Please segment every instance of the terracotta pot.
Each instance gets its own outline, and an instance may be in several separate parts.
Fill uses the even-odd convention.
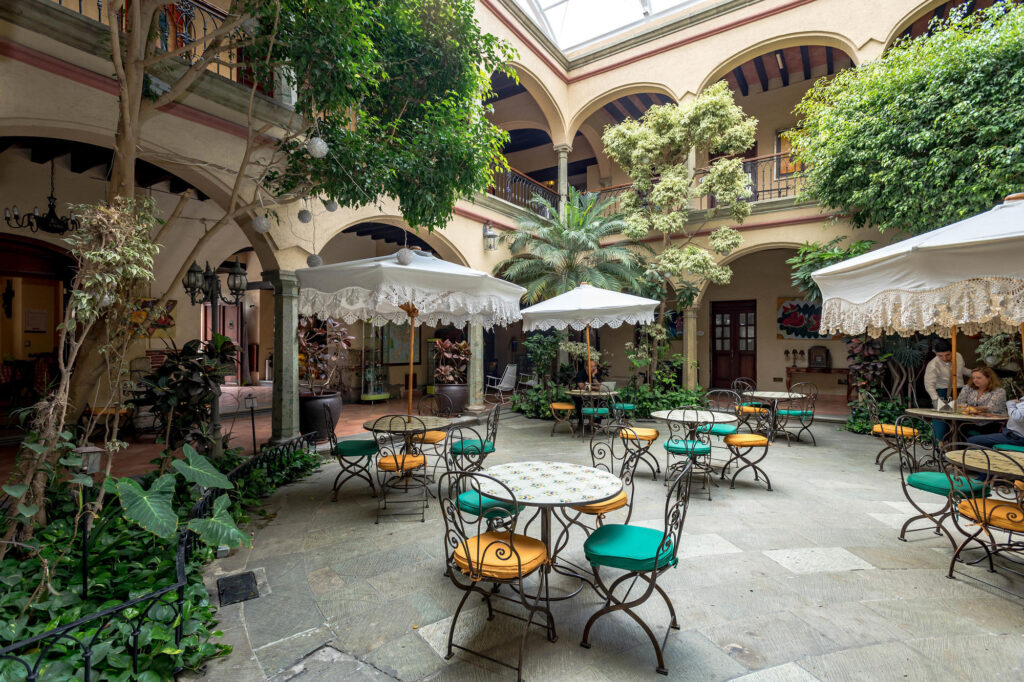
[[[468,402],[468,384],[435,384],[434,390],[435,394],[439,394],[447,396],[451,401],[454,415],[458,415],[463,412]]]
[[[302,434],[316,432],[316,441],[321,442],[327,440],[330,434],[335,428],[340,418],[343,404],[342,396],[337,392],[326,392],[320,396],[309,393],[299,395],[299,408],[300,430]],[[328,424],[324,405],[329,405],[333,423]]]

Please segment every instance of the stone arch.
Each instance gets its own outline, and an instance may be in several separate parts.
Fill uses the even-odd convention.
[[[950,7],[945,7],[944,16],[948,17],[952,9],[963,4],[967,0],[959,0],[952,3],[947,0],[922,0],[917,6],[900,17],[886,37],[884,43],[885,49],[889,48],[903,33],[926,14],[932,13],[942,5],[953,5]],[[990,1],[984,4],[983,9],[994,4]]]
[[[367,213],[352,218],[333,227],[331,233],[324,239],[322,248],[326,248],[329,243],[350,227],[363,223],[372,222],[392,225],[417,236],[429,245],[442,259],[468,267],[469,262],[458,248],[445,236],[438,230],[430,232],[413,230],[401,215],[375,213]]]
[[[20,136],[45,137],[86,143],[109,148],[113,147],[113,132],[108,128],[94,124],[51,120],[8,118],[0,121],[0,136]],[[196,165],[167,163],[160,155],[174,155],[174,150],[163,148],[146,141],[147,149],[139,153],[138,158],[167,169],[205,194],[220,207],[226,206],[230,199],[231,187],[222,179]],[[234,220],[255,251],[264,269],[271,270],[278,268],[274,247],[268,236],[257,233],[251,228],[251,220],[248,216]]]
[[[751,244],[751,245],[733,252],[723,257],[719,262],[720,265],[728,265],[747,256],[753,255],[764,251],[784,249],[796,251],[801,246],[801,242],[797,241],[774,240],[761,243]],[[700,307],[704,302],[704,298],[712,283],[706,280],[701,283],[700,290],[694,301],[694,307]]]
[[[567,135],[574,135],[576,130],[579,130],[586,120],[608,103],[625,96],[639,94],[648,94],[653,93],[667,96],[674,101],[679,101],[679,97],[673,90],[663,83],[649,82],[637,82],[624,85],[603,92],[593,98],[581,107],[573,116],[567,129]]]
[[[709,86],[722,78],[733,69],[754,58],[776,50],[805,45],[817,45],[839,49],[849,56],[855,66],[861,62],[860,55],[855,45],[846,37],[836,33],[808,31],[788,34],[784,36],[776,36],[759,42],[734,53],[714,67],[700,85],[697,92],[702,92]]]
[[[520,84],[524,87],[534,100],[546,119],[546,127],[554,145],[569,143],[570,139],[565,124],[565,116],[557,100],[540,78],[527,67],[520,62],[512,62],[511,65],[518,77]]]
[[[584,123],[579,128],[580,132],[590,145],[594,151],[600,177],[603,178],[610,177],[612,173],[612,163],[610,159],[604,151],[601,133],[588,124]]]

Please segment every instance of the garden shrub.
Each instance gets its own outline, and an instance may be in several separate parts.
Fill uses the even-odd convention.
[[[850,432],[863,434],[870,433],[874,425],[862,400],[857,400],[849,403],[850,415],[845,424],[844,428]],[[903,415],[908,406],[903,400],[878,400],[879,413],[882,423],[894,424],[897,418]]]

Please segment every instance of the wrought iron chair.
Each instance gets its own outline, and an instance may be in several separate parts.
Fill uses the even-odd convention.
[[[658,429],[647,427],[638,427],[627,421],[618,418],[607,425],[606,431],[611,435],[619,436],[619,438],[632,440],[634,445],[639,452],[638,459],[647,465],[651,471],[653,480],[657,480],[658,475],[661,471],[656,454],[650,451],[651,446],[657,441],[660,436]]]
[[[569,426],[571,436],[575,438],[575,425],[573,420],[576,410],[575,404],[571,402],[557,401],[549,404],[549,408],[552,414],[554,421],[550,435],[553,436],[558,425],[564,423]]]
[[[748,393],[756,390],[756,383],[753,379],[746,377],[738,377],[731,382],[730,389],[741,394]]]
[[[623,523],[628,524],[631,517],[634,497],[634,486],[633,479],[637,465],[643,453],[642,441],[631,427],[622,427],[618,436],[622,444],[621,452],[617,454],[615,444],[616,438],[605,438],[603,434],[597,435],[591,439],[590,450],[592,466],[618,476],[622,480],[623,488],[618,495],[606,501],[571,507],[565,511],[566,518],[572,524],[579,525],[588,536],[596,528],[602,525],[607,514],[622,509],[626,509],[626,516]],[[589,526],[581,520],[587,517],[593,517],[595,525]],[[562,540],[555,544],[561,549]]]
[[[729,388],[740,396],[740,401],[737,411],[738,423],[753,433],[756,430],[751,425],[752,418],[755,424],[758,422],[756,418],[766,406],[748,395],[756,390],[756,383],[751,379],[745,377],[741,377],[734,380]]]
[[[709,502],[711,498],[711,486],[718,487],[712,476],[714,472],[711,463],[711,430],[716,422],[712,421],[694,428],[690,425],[679,422],[669,422],[670,435],[664,444],[666,462],[665,481],[672,480],[691,461],[695,470],[699,472],[702,478],[702,486],[707,488]],[[704,407],[691,405],[676,408],[680,410],[704,410]]]
[[[950,480],[952,517],[956,527],[965,537],[957,547],[951,560],[948,575],[952,579],[955,565],[969,545],[976,544],[986,553],[970,564],[978,563],[987,558],[990,573],[995,571],[994,556],[1005,555],[1001,567],[1019,575],[1024,575],[1024,504],[1024,458],[1015,452],[991,450],[975,446],[968,449],[948,449],[946,453],[946,473]],[[989,495],[975,494],[975,490],[955,484],[962,480],[971,480],[982,485]],[[992,585],[998,589],[1006,591],[1002,586]]]
[[[792,385],[790,393],[798,393],[802,396],[797,400],[788,402],[786,407],[778,410],[780,432],[786,435],[788,441],[794,438],[799,442],[802,433],[807,432],[812,439],[812,444],[816,446],[816,439],[810,429],[814,421],[816,400],[818,396],[818,389],[815,384],[808,382],[802,382]],[[795,432],[791,431],[787,428],[791,422]]]
[[[451,418],[454,414],[453,404],[450,398],[445,394],[427,394],[420,398],[417,404],[417,414],[424,416],[433,416],[445,418]],[[435,460],[432,469],[432,476],[436,475],[436,471],[444,456],[439,448],[444,442],[448,434],[441,430],[429,430],[413,437],[413,442],[417,444],[421,450],[426,450],[426,446],[432,447]]]
[[[483,465],[487,455],[493,452],[493,448],[486,447],[486,439],[482,438],[477,430],[465,425],[455,425],[449,429],[441,449],[441,460],[445,463],[445,471],[460,471],[473,472],[483,470]],[[484,443],[485,447],[479,447],[479,443]],[[456,444],[460,447],[453,448]]]
[[[731,417],[727,419],[717,420],[712,424],[698,426],[698,432],[705,433],[719,438],[718,442],[711,440],[712,451],[718,448],[728,451],[727,447],[720,441],[724,437],[738,432],[738,417],[742,400],[740,394],[730,389],[713,389],[706,392],[705,399],[708,410]]]
[[[446,659],[453,658],[455,648],[516,670],[518,680],[522,680],[523,654],[530,624],[544,627],[549,641],[557,640],[552,614],[548,606],[548,549],[542,541],[515,532],[520,508],[512,491],[499,481],[482,473],[453,471],[442,474],[438,486],[438,495],[445,526],[444,545],[447,573],[454,586],[465,592],[454,613],[449,631]],[[479,595],[487,604],[488,620],[493,620],[495,612],[524,621],[516,664],[504,662],[455,643],[454,638],[458,620],[469,598],[473,594]],[[494,608],[496,599],[518,604],[527,610],[526,617]],[[537,576],[537,583],[526,586],[523,581],[532,574]],[[497,591],[502,584],[512,586],[511,595]],[[465,499],[486,501],[466,509]],[[496,497],[509,502],[500,502]]]
[[[485,438],[481,439],[477,434],[475,438],[461,439],[452,439],[448,447],[450,456],[477,455],[486,455],[494,452],[495,450],[501,406],[496,404],[491,410],[487,417]],[[478,433],[474,430],[469,429],[474,434]]]
[[[372,495],[376,497],[377,493],[370,467],[374,456],[378,450],[377,440],[373,439],[358,439],[339,441],[333,429],[328,429],[328,439],[331,453],[335,456],[341,468],[334,481],[332,488],[332,501],[337,501],[340,488],[348,481],[354,478],[364,480],[370,486]],[[326,424],[334,424],[333,414],[329,404],[324,404]]]
[[[618,423],[616,418],[617,414],[614,394],[603,384],[599,389],[583,397],[583,405],[581,414],[584,419],[581,437],[585,435],[588,425],[592,437],[597,429],[602,429],[610,432],[612,426]],[[605,421],[599,424],[598,419]]]
[[[389,496],[392,505],[413,505],[413,511],[405,512],[392,511],[392,516],[419,514],[421,522],[425,521],[425,510],[428,505],[426,468],[427,458],[413,445],[414,437],[427,431],[422,420],[415,416],[407,415],[385,415],[375,420],[371,429],[378,446],[376,461],[377,482],[380,489],[375,524],[379,523],[383,511],[388,508]],[[393,493],[403,492],[406,499],[395,500]],[[417,490],[421,495],[414,496]]]
[[[880,471],[884,471],[884,462],[899,451],[899,438],[914,437],[919,435],[905,426],[899,429],[895,424],[882,423],[879,406],[876,399],[869,392],[864,392],[861,396],[861,401],[864,405],[872,426],[871,434],[881,438],[884,444],[876,456],[875,461]]]
[[[517,386],[517,366],[514,364],[507,364],[501,377],[491,376],[487,376],[487,383],[485,389],[485,399],[490,392],[492,401],[498,404],[506,404],[511,396],[515,394]],[[496,392],[498,398],[495,402],[493,398]]]
[[[952,514],[950,487],[951,481],[946,472],[945,462],[938,450],[932,431],[923,420],[904,414],[895,421],[897,426],[916,431],[917,435],[899,439],[899,459],[902,490],[909,504],[919,513],[911,517],[903,524],[899,536],[900,540],[907,541],[906,533],[928,530],[937,535],[944,534],[955,549],[958,544],[944,524]],[[941,497],[943,506],[931,511],[924,509],[911,491],[918,491]],[[987,495],[983,485],[969,478],[957,479],[957,487],[977,495]],[[911,529],[911,525],[924,520],[928,522],[923,527]],[[956,449],[977,447],[969,444],[957,443]],[[932,501],[939,502],[933,496]]]
[[[755,482],[763,477],[768,491],[772,491],[770,479],[759,465],[766,457],[774,440],[776,420],[776,404],[772,403],[756,413],[756,422],[750,433],[738,433],[726,436],[724,442],[730,452],[730,459],[723,468],[720,477],[723,481],[727,471],[734,464],[739,465],[732,477],[730,487],[734,489],[736,480],[740,473],[749,468],[753,470]]]
[[[692,469],[692,462],[687,461],[670,487],[666,498],[663,531],[643,527],[620,524],[606,524],[596,529],[584,543],[584,552],[592,567],[596,589],[605,599],[605,604],[589,618],[584,629],[581,646],[590,649],[589,634],[596,621],[608,614],[619,611],[624,612],[640,625],[651,641],[657,658],[657,673],[668,675],[662,652],[672,629],[680,629],[671,599],[657,581],[660,575],[678,564],[678,550],[689,501]],[[670,613],[670,621],[664,640],[659,642],[652,629],[634,609],[643,604],[656,590],[664,600]],[[627,571],[606,585],[601,572],[603,567]],[[647,584],[638,596],[631,598],[633,588],[639,580]],[[615,593],[623,584],[622,597]]]

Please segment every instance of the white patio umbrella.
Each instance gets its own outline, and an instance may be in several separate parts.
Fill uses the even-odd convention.
[[[396,254],[297,270],[300,288],[298,309],[301,314],[339,318],[351,323],[361,319],[382,327],[387,322],[411,324],[410,335],[408,411],[412,414],[412,380],[415,336],[414,326],[445,324],[460,326],[470,323],[489,328],[495,325],[503,326],[520,319],[519,302],[526,289],[509,282],[493,277],[483,272],[442,260],[429,253],[403,248]]]
[[[570,291],[521,310],[524,331],[547,329],[565,329],[570,327],[576,330],[586,329],[588,379],[593,379],[590,369],[590,327],[606,326],[616,328],[624,324],[648,324],[654,322],[654,312],[660,301],[600,288],[584,283]]]
[[[957,329],[969,334],[1021,331],[1024,338],[1024,194],[1015,194],[991,210],[950,225],[876,250],[816,271],[811,275],[822,291],[823,309],[820,327],[822,333],[869,334],[875,336],[886,334],[938,333],[952,330],[954,373]]]

